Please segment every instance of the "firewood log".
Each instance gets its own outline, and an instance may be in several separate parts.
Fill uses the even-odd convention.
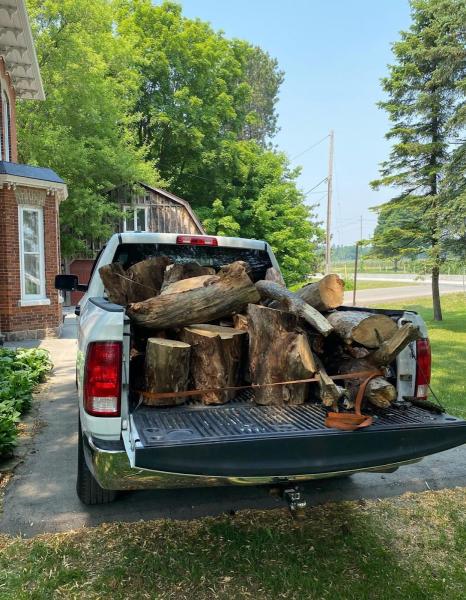
[[[161,286],[161,291],[164,291],[169,286],[179,281],[190,278],[206,275],[214,275],[216,270],[212,267],[202,266],[195,262],[188,262],[190,263],[174,264],[170,265],[166,268],[163,279],[163,282]]]
[[[317,369],[306,335],[299,330],[297,317],[290,313],[251,304],[248,308],[249,336],[249,361],[251,380],[253,384],[262,384],[311,378],[316,373]],[[257,388],[255,392],[255,399],[258,404],[268,405],[303,404],[309,395],[309,384],[296,384],[294,385]]]
[[[380,376],[369,381],[365,390],[364,399],[373,405],[382,408],[388,408],[392,402],[396,400],[397,396],[396,388],[389,382],[384,377]],[[362,371],[373,371],[375,366],[365,359],[356,359],[348,358],[340,363],[338,367],[338,373],[350,373]],[[354,380],[347,380],[346,387],[349,391],[351,400],[354,401],[360,384],[362,383],[363,379],[356,379]]]
[[[234,314],[233,317],[233,324],[234,328],[245,331],[248,331],[248,319],[246,315],[242,314]]]
[[[264,279],[266,279],[265,280],[274,282],[282,286],[283,287],[285,287],[285,282],[282,275],[281,274],[276,268],[272,267],[271,267],[267,269]]]
[[[246,272],[245,265],[242,261],[237,261],[218,271],[219,279],[207,287],[203,287],[172,294],[164,294],[138,303],[130,304],[127,310],[128,316],[135,322],[143,327],[155,329],[176,328],[200,322],[209,322],[240,311],[249,303],[258,302],[260,298],[259,294]]]
[[[99,273],[105,288],[109,301],[124,306],[127,304],[127,285],[126,272],[120,263],[113,263],[99,268]]]
[[[311,283],[306,285],[295,292],[300,297],[317,310],[323,312],[339,307],[343,304],[344,294],[344,282],[337,274],[328,274],[317,282]]]
[[[158,338],[149,338],[147,342],[145,361],[145,390],[152,392],[177,392],[187,390],[189,378],[190,345],[181,341]],[[181,404],[185,401],[185,397],[154,399],[142,396],[144,404],[156,406],[165,406]]]
[[[241,382],[241,378],[244,354],[246,347],[246,332],[237,329],[206,324],[198,324],[183,328],[180,338],[191,346],[190,374],[196,389],[221,388],[235,386]],[[230,401],[235,395],[235,391],[225,391],[223,392],[208,392],[202,396],[203,402],[207,404],[220,404]]]
[[[126,281],[127,293],[127,303],[143,301],[159,294],[161,289],[165,270],[172,260],[164,256],[160,256],[147,259],[134,264],[126,272],[126,276],[132,281]]]
[[[162,290],[161,295],[164,295],[178,293],[184,291],[196,289],[200,287],[205,287],[219,280],[219,276],[213,275],[202,275],[194,277],[183,279],[173,283],[169,285]]]
[[[381,344],[379,348],[375,350],[367,356],[367,360],[371,363],[377,366],[387,366],[394,361],[397,355],[411,342],[420,338],[421,336],[419,328],[409,323],[405,323],[401,328],[397,329],[394,335],[389,339]]]
[[[362,311],[336,311],[327,315],[328,320],[335,330],[347,344],[358,343],[368,348],[377,348],[384,342],[394,335],[397,330],[397,325],[391,318],[383,314],[370,313]]]
[[[324,406],[330,407],[338,404],[339,400],[347,395],[347,392],[345,388],[338,385],[330,378],[321,360],[316,355],[314,357],[318,370],[317,376],[319,380],[319,396]]]
[[[328,335],[333,330],[332,326],[323,315],[294,293],[274,282],[262,280],[256,283],[256,287],[259,292],[262,299],[271,299],[276,300],[280,303],[280,307],[289,312],[303,319],[318,331],[324,335]]]

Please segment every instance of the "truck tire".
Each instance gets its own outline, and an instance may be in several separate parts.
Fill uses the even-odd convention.
[[[82,503],[86,505],[99,505],[111,503],[116,499],[117,491],[103,489],[98,483],[93,476],[87,465],[84,453],[82,434],[80,425],[79,428],[78,451],[78,462],[77,481],[76,486],[77,494]]]

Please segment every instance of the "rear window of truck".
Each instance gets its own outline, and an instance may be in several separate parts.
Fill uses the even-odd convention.
[[[269,255],[266,250],[238,248],[215,246],[197,246],[178,244],[121,244],[117,249],[113,261],[121,264],[125,270],[144,259],[160,256],[165,256],[175,263],[181,263],[196,262],[203,266],[210,266],[216,269],[235,261],[240,260],[246,262],[249,266],[253,280],[263,279],[266,270],[272,266]]]

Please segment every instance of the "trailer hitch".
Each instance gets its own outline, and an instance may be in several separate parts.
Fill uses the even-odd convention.
[[[283,499],[287,502],[290,511],[293,517],[298,519],[304,517],[304,512],[307,506],[307,502],[302,495],[301,488],[298,486],[294,486],[283,489],[282,494]]]

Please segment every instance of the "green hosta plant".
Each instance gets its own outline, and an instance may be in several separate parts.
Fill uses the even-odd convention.
[[[42,349],[12,349],[0,348],[0,455],[11,452],[15,444],[16,436],[16,424],[21,414],[30,407],[32,400],[32,393],[34,389],[40,382],[44,381],[47,374],[52,367],[48,352]]]

